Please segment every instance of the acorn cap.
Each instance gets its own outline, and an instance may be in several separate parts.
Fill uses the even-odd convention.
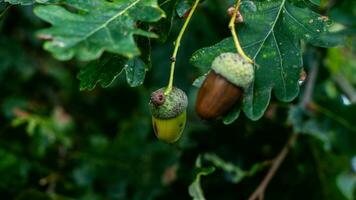
[[[242,88],[247,88],[254,78],[254,68],[252,64],[250,63],[240,55],[236,53],[222,53],[214,59],[214,60],[211,67],[216,73],[222,76],[235,85]]]
[[[151,112],[153,116],[159,119],[169,119],[174,118],[178,116],[185,111],[188,105],[188,99],[185,93],[185,92],[178,88],[174,87],[173,87],[171,91],[166,95],[164,94],[165,88],[162,88],[157,90],[151,94],[150,104],[149,102]]]

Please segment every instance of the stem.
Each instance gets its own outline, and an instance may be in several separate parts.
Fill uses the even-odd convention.
[[[12,6],[13,5],[8,5],[0,14],[0,20]]]
[[[264,193],[269,183],[272,179],[280,166],[284,160],[290,149],[293,144],[297,138],[298,135],[294,133],[292,133],[292,134],[283,148],[277,156],[273,161],[273,163],[270,169],[267,174],[263,180],[257,188],[251,195],[248,199],[249,200],[257,200],[255,199],[263,200],[264,196]]]
[[[163,2],[159,5],[160,7],[166,4],[167,3],[168,3],[172,0],[167,0]]]
[[[345,119],[342,117],[322,106],[315,103],[311,103],[311,105],[315,111],[326,116],[335,121],[339,123],[346,128],[352,131],[356,132],[356,128]]]
[[[311,69],[310,73],[307,77],[307,83],[305,91],[302,98],[301,103],[302,107],[305,108],[311,103],[312,103],[314,91],[315,85],[316,82],[319,69],[319,63],[315,61],[311,63]]]
[[[236,48],[239,54],[247,60],[248,62],[253,63],[252,59],[249,58],[244,52],[242,48],[238,39],[238,38],[235,27],[235,22],[236,18],[239,8],[240,4],[240,0],[237,0],[236,3],[234,12],[230,20],[229,24],[229,28],[231,32],[234,42]]]
[[[186,20],[183,25],[182,29],[181,29],[179,34],[174,44],[175,44],[175,46],[172,57],[171,58],[171,66],[169,82],[167,87],[165,91],[165,95],[169,94],[171,91],[173,87],[174,73],[175,66],[177,53],[180,46],[180,41],[181,43],[182,38],[187,27],[198,4],[199,4],[200,0],[195,0],[195,2],[193,6],[189,12],[189,14]]]
[[[333,76],[333,80],[347,97],[348,97],[351,103],[352,104],[356,102],[356,91],[354,87],[353,87],[351,83],[349,83],[347,79],[342,75],[340,74],[338,74]]]

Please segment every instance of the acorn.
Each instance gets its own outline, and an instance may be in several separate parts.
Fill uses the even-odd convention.
[[[198,115],[203,119],[215,119],[227,113],[232,107],[242,96],[245,89],[250,85],[254,78],[254,69],[253,65],[240,55],[235,53],[222,53],[213,60],[211,70],[207,76],[199,90],[196,102],[196,106],[195,108]]]
[[[171,91],[167,94],[165,94],[165,88],[158,89],[152,93],[149,104],[152,115],[152,122],[154,131],[157,138],[165,142],[169,143],[173,143],[177,141],[181,136],[186,124],[186,111],[188,104],[188,100],[187,96],[184,91],[178,88],[173,87]]]

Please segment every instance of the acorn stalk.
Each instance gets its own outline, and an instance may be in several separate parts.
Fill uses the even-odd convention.
[[[252,64],[238,54],[234,53],[223,53],[214,59],[211,68],[211,70],[207,76],[199,90],[196,103],[196,113],[203,119],[215,119],[227,113],[231,108],[242,96],[245,89],[250,85],[254,78],[254,69]]]
[[[157,138],[165,142],[170,143],[174,143],[180,138],[185,127],[186,121],[186,110],[188,103],[188,99],[185,93],[181,90],[179,88],[173,87],[171,91],[167,94],[164,94],[165,88],[159,89],[152,93],[149,105],[152,115],[152,123],[155,134]]]

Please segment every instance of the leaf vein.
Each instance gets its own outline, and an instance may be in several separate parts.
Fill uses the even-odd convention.
[[[282,84],[284,93],[286,94],[286,86],[284,76],[285,73],[284,68],[283,61],[280,49],[279,48],[277,40],[275,36],[274,31],[272,31],[272,34],[276,47],[279,57],[280,61],[280,68],[281,66],[280,74],[281,72],[280,76],[281,74]]]
[[[282,1],[277,14],[275,19],[272,25],[271,29],[267,34],[260,46],[256,52],[253,58],[254,61],[260,52],[266,41],[274,29],[275,26],[278,20],[282,10],[283,10],[286,0],[284,0]]]
[[[133,7],[142,0],[137,0],[133,2],[126,7],[126,8],[119,12],[115,15],[110,18],[104,23],[93,30],[87,34],[83,37],[83,40],[88,38],[88,37],[92,35],[98,31],[104,28],[114,20],[126,12]]]
[[[111,44],[115,47],[116,46],[111,33],[108,27],[106,26],[105,28],[106,32]]]
[[[315,34],[313,33],[315,32],[309,29],[304,25],[297,20],[287,9],[285,6],[284,9],[286,13],[287,14],[299,25],[308,32]]]

